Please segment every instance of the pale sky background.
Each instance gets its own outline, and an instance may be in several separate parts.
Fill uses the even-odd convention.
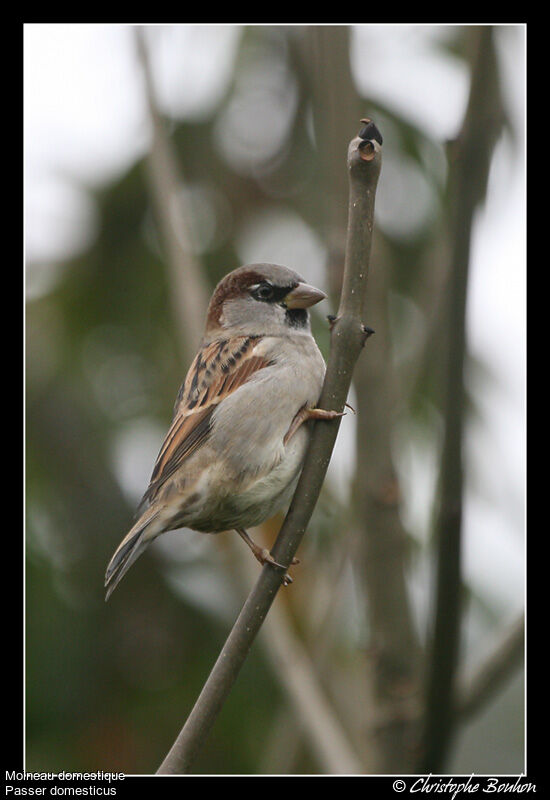
[[[501,26],[497,38],[507,109],[520,137],[519,145],[503,139],[497,148],[491,173],[487,202],[475,221],[468,305],[468,341],[472,353],[491,366],[493,381],[471,384],[482,415],[468,427],[467,460],[476,467],[473,483],[483,486],[482,494],[468,489],[465,506],[465,570],[467,578],[503,615],[513,615],[524,602],[526,264],[525,246],[526,225],[524,132],[525,98],[525,27]],[[86,190],[115,180],[147,151],[149,136],[141,84],[130,27],[124,25],[26,24],[24,36],[25,235],[28,302],[52,289],[67,259],[91,242],[96,226],[94,203]],[[371,25],[353,28],[352,66],[361,93],[381,100],[440,140],[454,137],[460,125],[468,92],[468,76],[461,62],[432,46],[450,33],[446,26]],[[178,117],[200,117],[210,112],[226,88],[238,42],[238,25],[185,25],[150,32],[165,42],[153,61],[164,109]],[[406,517],[414,534],[423,535],[435,471],[426,443],[401,443],[400,466],[406,493]],[[268,260],[294,266],[284,248],[287,237],[269,237],[270,220],[259,237],[262,220],[255,220],[240,238],[243,261]],[[396,219],[392,185],[403,176],[398,165],[385,162],[377,202],[377,222],[380,226],[415,225],[415,217]],[[291,240],[301,239],[295,260],[304,258],[321,272],[323,253],[321,245],[300,219],[285,220]],[[347,417],[349,424],[341,426],[330,475],[347,475],[353,438],[353,418]],[[146,480],[160,440],[151,443],[151,455],[143,468]]]

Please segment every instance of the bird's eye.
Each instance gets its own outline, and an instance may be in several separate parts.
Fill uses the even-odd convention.
[[[274,294],[273,288],[270,284],[266,283],[262,283],[252,291],[252,295],[255,299],[263,301],[268,301],[273,298]]]

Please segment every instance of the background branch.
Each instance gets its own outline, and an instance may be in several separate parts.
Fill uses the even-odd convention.
[[[524,659],[525,636],[525,622],[524,615],[522,615],[503,631],[489,652],[471,672],[464,674],[459,674],[455,694],[455,712],[460,722],[466,721],[479,711],[502,687],[520,665]]]
[[[260,632],[260,637],[268,654],[274,665],[275,674],[280,675],[281,681],[289,697],[290,706],[314,753],[327,774],[362,774],[365,770],[351,743],[347,732],[326,694],[318,678],[316,666],[307,650],[290,628],[283,606],[279,604],[274,604],[264,625]],[[255,567],[251,562],[247,562],[249,575]]]
[[[152,140],[147,159],[147,176],[157,222],[166,251],[166,258],[169,271],[173,313],[178,329],[183,364],[190,364],[196,352],[203,332],[205,311],[208,305],[208,293],[200,266],[193,254],[192,233],[189,209],[185,208],[181,168],[159,111],[156,98],[152,71],[144,31],[137,25],[134,29],[137,48],[143,72],[147,105],[152,127]]]
[[[461,546],[463,483],[464,371],[466,352],[466,305],[471,237],[474,214],[485,193],[493,149],[502,125],[502,114],[492,27],[486,26],[471,28],[471,45],[473,49],[471,90],[462,128],[458,137],[449,147],[449,181],[448,192],[451,252],[450,282],[448,288],[446,317],[447,323],[445,380],[444,439],[441,459],[439,507],[435,529],[437,553],[437,576],[435,618],[428,668],[425,730],[420,772],[440,772],[447,754],[453,727],[453,690],[459,651],[461,619]]]
[[[367,680],[377,720],[389,720],[389,725],[366,726],[371,733],[368,744],[376,753],[377,771],[385,774],[411,772],[415,743],[418,737],[420,668],[422,655],[412,615],[407,578],[409,543],[401,516],[401,492],[393,460],[392,439],[397,404],[388,313],[389,275],[380,268],[372,277],[369,294],[369,324],[375,327],[377,347],[371,358],[362,360],[355,374],[355,387],[362,404],[362,411],[357,418],[356,441],[357,463],[353,486],[357,545],[356,574],[364,586],[369,633]]]
[[[350,184],[349,220],[343,288],[337,319],[332,329],[331,350],[324,387],[319,403],[320,408],[343,410],[351,382],[353,368],[368,335],[362,323],[362,315],[365,298],[373,225],[375,192],[381,165],[381,149],[379,144],[356,138],[349,144],[348,165]],[[242,609],[192,711],[169,753],[158,770],[160,774],[187,772],[221,709],[282,582],[283,573],[266,564]],[[339,427],[339,419],[315,426],[301,476],[288,513],[272,552],[275,559],[284,564],[290,564],[308,525],[324,479]]]

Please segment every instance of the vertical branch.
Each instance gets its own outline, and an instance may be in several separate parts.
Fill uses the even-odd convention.
[[[312,25],[306,27],[304,44],[306,71],[311,89],[316,144],[319,154],[320,190],[322,226],[328,252],[328,264],[327,275],[331,296],[338,297],[341,285],[346,243],[347,209],[346,202],[348,189],[345,172],[341,169],[339,154],[348,142],[349,120],[360,116],[362,104],[353,83],[350,61],[350,27],[346,25]]]
[[[358,565],[359,577],[366,589],[369,630],[369,686],[376,712],[376,723],[369,745],[375,747],[377,770],[382,773],[399,773],[411,771],[413,756],[412,745],[418,734],[421,653],[412,615],[406,580],[408,548],[407,535],[400,517],[400,491],[391,448],[396,392],[393,380],[391,345],[389,333],[388,306],[389,279],[386,270],[378,270],[372,277],[369,295],[369,323],[376,329],[376,344],[371,357],[358,365],[355,377],[356,396],[362,398],[356,433],[357,467],[354,483],[355,510],[359,552]]]
[[[435,528],[437,553],[436,604],[430,659],[428,667],[425,728],[421,772],[440,772],[447,754],[453,727],[453,691],[459,651],[461,613],[461,543],[463,488],[464,365],[466,350],[466,302],[472,225],[475,211],[485,194],[492,151],[502,123],[497,66],[492,27],[471,28],[474,50],[470,96],[462,128],[450,151],[449,200],[451,259],[447,311],[448,338],[446,360],[444,436],[441,460],[439,508]]]

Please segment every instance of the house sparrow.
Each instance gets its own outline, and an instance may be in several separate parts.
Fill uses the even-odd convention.
[[[203,341],[176,399],[172,424],[159,452],[148,487],[139,506],[137,521],[117,548],[106,570],[106,600],[128,569],[151,541],[164,532],[184,527],[203,532],[215,533],[235,528],[261,563],[268,562],[281,569],[269,552],[253,542],[244,528],[259,525],[290,501],[298,479],[309,438],[309,426],[302,424],[311,419],[332,419],[340,414],[315,408],[325,376],[325,362],[312,335],[307,308],[327,297],[323,292],[307,284],[296,272],[281,266],[263,263],[243,266],[226,275],[215,288],[209,304]]]

